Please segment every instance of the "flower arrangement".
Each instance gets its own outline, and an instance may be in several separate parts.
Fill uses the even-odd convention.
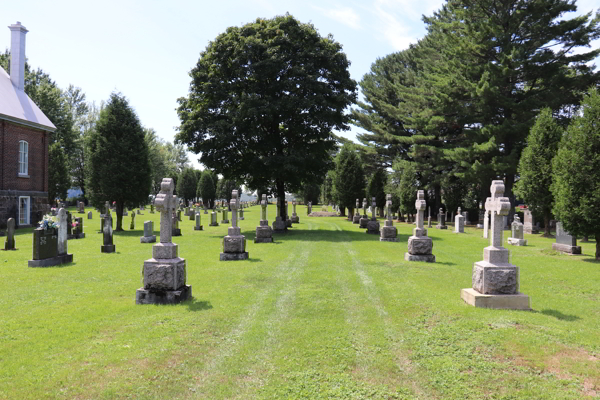
[[[41,228],[45,230],[50,229],[55,229],[59,228],[59,225],[57,221],[55,221],[52,215],[46,214],[43,218],[39,223],[39,228]]]

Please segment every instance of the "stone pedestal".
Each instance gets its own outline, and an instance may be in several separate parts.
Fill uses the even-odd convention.
[[[203,225],[201,225],[201,216],[199,212],[196,214],[195,215],[195,219],[196,225],[194,226],[194,230],[198,230],[202,231],[203,229]]]
[[[368,215],[364,215],[360,218],[359,223],[359,228],[363,229],[367,227],[369,220],[367,216]]]
[[[223,251],[220,255],[220,261],[237,260],[243,260],[248,259],[248,252],[245,251],[246,242],[246,238],[240,233],[240,227],[228,227],[228,235],[224,237],[223,244]]]
[[[222,212],[222,219],[221,223],[229,223],[228,217],[228,213],[227,209],[224,209]]]
[[[380,234],[380,223],[376,220],[369,220],[367,223],[367,229],[366,233],[369,234]]]
[[[384,227],[381,228],[380,237],[380,241],[393,242],[398,242],[400,238],[397,238],[397,229],[394,225],[393,227],[393,222],[390,220],[386,220],[384,223]]]
[[[272,235],[273,231],[269,225],[267,220],[261,220],[260,225],[256,229],[256,235],[253,243],[272,243],[273,241]]]
[[[413,228],[413,236],[410,236],[408,240],[408,250],[405,254],[405,261],[435,262],[436,258],[432,253],[433,244],[432,239],[427,236],[427,230],[423,228]]]
[[[285,221],[284,222],[280,216],[277,216],[275,220],[272,225],[272,228],[274,232],[279,233],[285,232],[286,230],[287,225]]]
[[[455,228],[454,232],[457,233],[464,233],[464,216],[462,215],[457,215],[455,219]]]
[[[211,221],[210,226],[219,226],[219,223],[217,221],[217,214],[214,210],[211,214]]]
[[[359,224],[360,222],[361,217],[358,213],[353,216],[353,221],[352,219],[353,224]]]
[[[153,234],[153,221],[145,221],[144,224],[144,236],[140,237],[140,242],[143,243],[155,243],[156,241],[156,235]]]
[[[577,245],[576,237],[572,236],[566,231],[562,227],[562,222],[556,222],[556,243],[552,243],[552,249],[558,251],[563,252],[569,254],[581,254],[581,247]]]

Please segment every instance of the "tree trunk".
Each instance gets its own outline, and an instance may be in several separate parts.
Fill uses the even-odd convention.
[[[344,217],[345,215],[345,207],[340,207],[340,216]]]
[[[435,200],[435,206],[434,210],[439,210],[441,207],[441,187],[439,183],[436,183],[434,186]]]
[[[549,214],[545,214],[544,217],[544,233],[543,237],[551,237],[550,228],[550,216]]]
[[[588,235],[585,235],[581,241],[582,242],[586,243],[589,242],[589,238]]]
[[[277,181],[276,179],[276,188],[280,211],[280,215],[279,215],[284,222],[286,220],[285,211],[284,204],[285,206],[285,188],[284,181],[278,179]]]
[[[350,207],[348,209],[348,219],[351,220],[352,220],[354,213],[354,209]]]
[[[122,227],[123,207],[123,202],[121,201],[117,201],[116,204],[116,218],[117,222],[116,223],[116,227],[115,231],[123,231]]]

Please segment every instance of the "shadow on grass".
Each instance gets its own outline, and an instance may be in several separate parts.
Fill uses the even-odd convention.
[[[184,303],[188,308],[191,311],[200,311],[212,309],[213,307],[209,301],[200,301],[194,298],[190,299],[192,300],[187,301]]]
[[[582,319],[578,316],[574,315],[564,314],[561,312],[556,310],[546,309],[541,311],[540,312],[540,313],[554,317],[558,319],[559,320],[572,322],[578,320]]]
[[[453,266],[457,265],[456,263],[445,261],[447,262],[438,262],[436,259],[436,262],[431,264],[435,264],[444,265]]]

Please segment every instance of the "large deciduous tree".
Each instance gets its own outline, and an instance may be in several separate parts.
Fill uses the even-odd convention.
[[[595,87],[589,93],[582,102],[581,113],[573,119],[560,143],[557,154],[553,161],[553,176],[552,191],[554,195],[554,216],[562,222],[564,228],[573,235],[588,236],[595,236],[596,242],[596,260],[600,260],[600,113],[600,94]]]
[[[188,145],[194,153],[201,153],[200,162],[223,175],[225,179],[236,179],[253,188],[273,186],[278,197],[283,203],[286,192],[296,192],[306,183],[320,183],[331,166],[330,152],[336,147],[332,130],[348,130],[348,117],[343,111],[356,99],[356,83],[349,77],[349,63],[340,45],[331,36],[321,37],[313,25],[301,23],[288,14],[270,19],[259,19],[241,27],[231,27],[208,45],[190,74],[192,78],[189,95],[179,99],[178,115],[182,121],[176,139]],[[282,205],[280,217],[284,218],[285,211]]]
[[[193,168],[184,168],[177,182],[177,189],[178,197],[186,201],[192,200],[196,196],[197,183],[196,176],[195,172]]]
[[[145,132],[135,112],[125,97],[118,93],[112,93],[104,108],[100,113],[95,129],[87,137],[86,187],[92,204],[97,207],[102,207],[105,201],[115,201],[117,218],[116,231],[122,231],[122,216],[124,207],[136,207],[147,201],[151,185],[151,178],[147,144],[145,140]]]
[[[549,108],[545,108],[538,116],[527,138],[527,147],[523,150],[518,167],[518,174],[520,178],[515,185],[515,194],[527,204],[529,208],[534,214],[543,216],[545,228],[544,236],[550,237],[550,222],[554,197],[551,191],[551,185],[553,180],[552,161],[556,155],[564,130],[556,123]]]

